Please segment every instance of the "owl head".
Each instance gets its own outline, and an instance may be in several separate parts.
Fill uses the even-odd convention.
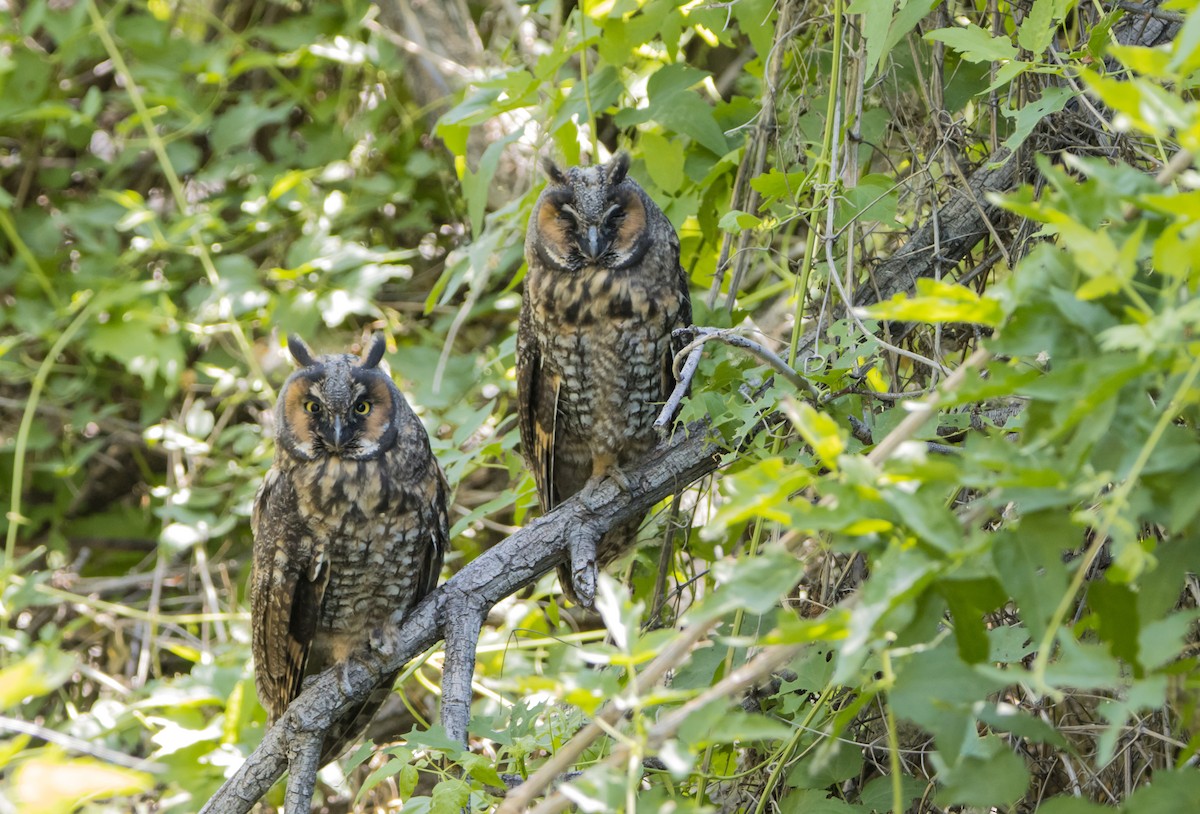
[[[622,269],[638,263],[649,248],[648,212],[658,210],[635,181],[627,177],[629,156],[621,152],[606,164],[562,169],[548,159],[543,163],[550,182],[536,203],[530,227],[531,244],[548,267],[562,271],[577,272],[587,268]]]
[[[371,460],[394,444],[400,423],[397,419],[409,407],[389,376],[378,367],[387,343],[382,335],[376,336],[362,357],[345,354],[314,356],[302,340],[293,334],[288,340],[289,351],[300,366],[285,382],[277,405],[277,448],[283,453],[307,461],[329,456],[352,460]]]

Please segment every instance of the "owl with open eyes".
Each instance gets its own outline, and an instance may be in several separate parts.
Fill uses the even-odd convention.
[[[274,461],[256,496],[251,522],[254,537],[251,600],[256,687],[273,724],[299,693],[304,679],[334,665],[346,665],[356,651],[379,644],[383,628],[407,611],[436,586],[448,541],[447,486],[424,428],[392,380],[380,367],[386,340],[378,335],[362,358],[351,355],[314,356],[302,341],[292,336],[287,346],[301,367],[285,381],[276,408],[276,449]],[[343,718],[326,736],[320,763],[337,758],[365,727],[391,691],[396,674],[386,677],[359,709]]]
[[[666,215],[628,174],[629,157],[621,153],[606,164],[562,170],[548,160],[544,166],[550,181],[534,206],[527,230],[525,255],[528,267],[517,340],[518,405],[523,452],[533,473],[544,512],[608,475],[627,488],[628,484],[621,468],[635,464],[656,446],[653,422],[674,384],[672,330],[691,325],[691,307],[687,278],[680,265],[680,243]],[[606,534],[597,545],[597,565],[602,567],[628,548],[641,522],[633,521]],[[558,569],[565,594],[576,599],[569,567]]]

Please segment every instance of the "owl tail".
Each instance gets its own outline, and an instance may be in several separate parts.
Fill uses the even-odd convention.
[[[353,743],[359,739],[390,694],[400,671],[382,677],[380,682],[357,708],[351,710],[331,727],[325,738],[319,765],[323,766],[343,755]]]
[[[642,521],[637,519],[616,527],[602,536],[597,544],[597,570],[602,570],[633,547]],[[559,565],[558,574],[564,596],[576,604],[581,604],[575,593],[570,564]]]

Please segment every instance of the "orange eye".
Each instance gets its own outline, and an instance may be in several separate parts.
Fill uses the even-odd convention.
[[[355,412],[360,415],[366,415],[371,412],[372,406],[370,402],[366,401],[360,401],[355,407]]]
[[[310,414],[317,414],[321,412],[321,406],[319,402],[310,399],[303,402],[303,409]]]

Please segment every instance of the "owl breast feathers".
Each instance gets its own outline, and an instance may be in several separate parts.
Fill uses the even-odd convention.
[[[628,174],[629,158],[622,153],[605,165],[562,169],[547,163],[549,183],[535,205],[527,233],[525,254],[528,266],[517,343],[518,398],[523,452],[533,472],[544,512],[580,491],[591,480],[612,474],[621,479],[620,467],[635,463],[655,446],[654,420],[674,381],[671,371],[673,329],[691,324],[691,307],[686,277],[679,263],[679,240],[667,217]],[[624,551],[640,524],[636,521],[605,536],[597,547],[600,566]],[[560,569],[564,591],[573,598],[573,587],[565,569]]]
[[[254,556],[251,595],[255,673],[258,694],[273,723],[300,691],[303,679],[334,665],[345,665],[354,652],[378,641],[384,627],[407,612],[436,585],[448,540],[447,488],[423,427],[389,376],[378,367],[386,345],[379,335],[363,358],[346,355],[314,356],[298,338],[289,338],[289,350],[302,367],[290,376],[280,394],[276,410],[276,457],[257,495],[253,510]],[[396,674],[386,678],[361,708],[342,720],[326,737],[321,762],[337,757],[366,726],[390,691]]]

